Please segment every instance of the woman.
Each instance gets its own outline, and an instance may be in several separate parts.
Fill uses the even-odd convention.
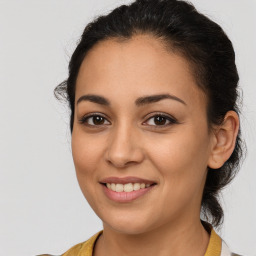
[[[72,136],[72,152],[79,185],[85,197],[95,212],[103,221],[103,230],[87,241],[71,248],[62,256],[87,255],[101,256],[106,255],[182,255],[199,256],[232,255],[227,246],[215,232],[213,228],[222,224],[223,212],[218,199],[218,192],[229,183],[235,175],[241,155],[241,145],[237,99],[237,91],[238,77],[232,44],[220,26],[196,11],[192,5],[183,1],[171,0],[137,0],[131,4],[121,6],[105,16],[101,16],[86,27],[79,43],[70,61],[68,79],[56,88],[55,92],[58,98],[62,96],[67,98],[71,110],[70,125]]]

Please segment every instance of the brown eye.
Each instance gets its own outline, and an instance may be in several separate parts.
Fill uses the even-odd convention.
[[[166,126],[178,123],[175,119],[169,116],[161,114],[156,114],[158,115],[155,115],[149,118],[145,123],[150,126]]]
[[[109,125],[110,123],[106,118],[100,115],[94,115],[96,114],[92,115],[91,115],[83,117],[80,121],[81,124],[84,124],[90,126],[96,126]]]
[[[155,117],[154,118],[154,123],[157,125],[165,125],[167,121],[167,119],[165,117],[161,116],[157,116]]]
[[[100,125],[104,124],[105,119],[103,117],[99,116],[93,116],[92,119],[93,124],[96,125]]]

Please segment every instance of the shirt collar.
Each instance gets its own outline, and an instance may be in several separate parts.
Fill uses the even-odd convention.
[[[211,228],[210,238],[208,246],[206,252],[204,256],[220,256],[221,254],[222,241],[221,239],[214,230],[215,229]],[[101,231],[97,233],[84,243],[81,249],[82,254],[77,255],[79,256],[91,256],[93,251],[93,248],[97,240],[102,233],[104,231]]]

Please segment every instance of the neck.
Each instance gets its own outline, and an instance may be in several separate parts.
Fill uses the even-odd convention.
[[[94,252],[94,256],[105,256],[110,255],[115,256],[119,255],[134,256],[144,255],[151,256],[167,256],[171,255],[180,256],[188,255],[188,251],[190,256],[203,256],[207,248],[209,241],[209,235],[202,225],[200,219],[196,222],[186,223],[186,225],[182,225],[179,223],[172,224],[161,227],[142,234],[126,234],[115,231],[111,227],[104,225],[104,232],[97,241]]]

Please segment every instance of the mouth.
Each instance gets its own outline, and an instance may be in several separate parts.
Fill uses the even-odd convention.
[[[150,183],[127,183],[123,184],[117,183],[100,183],[109,189],[115,192],[126,192],[139,191],[137,190],[148,188],[152,186],[156,185],[156,183],[148,184]]]
[[[101,186],[102,185],[105,195],[110,199],[116,202],[130,202],[142,196],[148,192],[154,187],[158,184],[157,183],[153,181],[143,179],[135,177],[128,177],[122,178],[114,177],[110,177],[100,181]]]

